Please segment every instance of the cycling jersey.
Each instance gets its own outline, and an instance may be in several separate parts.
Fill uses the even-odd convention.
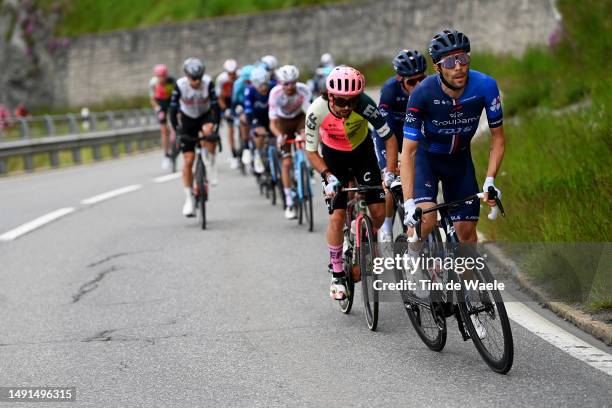
[[[263,126],[267,128],[269,127],[268,108],[269,90],[264,94],[259,93],[255,87],[251,85],[245,90],[244,109],[247,119],[247,124],[252,127]]]
[[[458,99],[454,99],[443,92],[440,77],[436,75],[429,76],[415,89],[408,102],[404,127],[404,137],[419,142],[419,146],[429,152],[436,153],[452,154],[469,149],[470,142],[477,129],[482,110],[486,108],[486,113],[490,129],[503,125],[503,116],[499,91],[495,80],[486,74],[470,69],[467,84],[463,93]]]
[[[229,76],[228,72],[223,72],[217,76],[215,80],[215,92],[219,98],[228,99],[232,97],[232,90],[234,82]]]
[[[172,92],[175,85],[175,80],[171,77],[167,77],[165,83],[163,84],[160,82],[158,77],[155,76],[150,79],[149,85],[149,96],[157,101],[169,101],[171,97]]]
[[[181,115],[189,117],[193,119],[199,118],[211,111],[214,115],[213,117],[216,121],[220,116],[218,101],[214,88],[211,77],[207,75],[203,75],[200,87],[196,89],[192,88],[187,77],[183,77],[178,80],[172,94],[170,109],[170,117],[173,127],[176,128],[178,124],[177,117],[179,110]]]
[[[232,109],[239,105],[244,105],[244,101],[245,93],[246,89],[248,86],[247,80],[241,77],[240,77],[233,83],[232,94]]]
[[[353,151],[369,137],[368,123],[372,124],[381,138],[386,141],[392,134],[391,130],[373,100],[363,92],[358,97],[357,105],[346,119],[334,115],[330,110],[328,101],[320,97],[314,100],[307,113],[306,126],[306,150],[314,152],[318,150],[319,140],[332,149],[343,151]]]
[[[270,120],[279,118],[284,119],[292,119],[296,117],[302,112],[306,112],[310,104],[311,92],[305,84],[298,82],[296,85],[296,92],[292,95],[286,95],[283,90],[283,86],[279,84],[274,87],[270,92],[269,105],[269,116]]]
[[[397,137],[401,137],[405,120],[407,103],[408,103],[409,94],[403,87],[401,81],[397,81],[396,77],[390,77],[384,84],[381,90],[379,103],[378,107],[382,115],[393,132]]]

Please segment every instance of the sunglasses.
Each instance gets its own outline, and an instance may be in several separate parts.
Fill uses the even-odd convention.
[[[292,87],[296,85],[296,81],[290,81],[288,82],[282,82],[282,86],[287,88]]]
[[[194,82],[198,82],[202,80],[202,77],[189,77],[190,80]]]
[[[354,97],[349,99],[341,98],[334,96],[333,99],[335,105],[342,108],[345,107],[352,106],[356,105],[357,101],[357,97]]]
[[[405,78],[403,79],[404,83],[410,86],[415,86],[426,78],[426,76],[424,75],[418,77],[409,79]]]
[[[462,66],[468,65],[470,62],[470,56],[465,53],[461,53],[457,54],[453,54],[442,59],[437,63],[443,68],[448,69],[454,69],[457,63],[458,63]]]

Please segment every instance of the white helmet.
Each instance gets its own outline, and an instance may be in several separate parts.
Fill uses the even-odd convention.
[[[292,65],[285,65],[276,70],[276,77],[279,81],[284,82],[289,82],[296,81],[299,76],[299,72],[298,68]]]
[[[252,84],[256,87],[258,87],[269,82],[270,78],[270,74],[265,68],[261,67],[256,67],[251,71],[250,76],[250,80]]]
[[[268,70],[271,71],[275,70],[278,66],[278,62],[277,58],[271,55],[266,55],[261,58],[261,62],[265,64],[266,65]]]
[[[329,53],[325,53],[321,55],[321,59],[320,61],[322,65],[327,66],[332,66],[334,65],[334,61],[332,55]]]
[[[229,72],[227,73],[232,73],[237,71],[238,65],[235,59],[229,59],[224,62],[223,67],[224,71]]]

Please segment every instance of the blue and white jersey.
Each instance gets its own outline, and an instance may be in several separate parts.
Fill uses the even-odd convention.
[[[233,85],[232,92],[232,108],[234,108],[238,105],[244,105],[244,98],[246,90],[248,86],[248,81],[244,78],[240,77],[236,79]]]
[[[407,106],[409,95],[402,86],[401,82],[397,80],[395,76],[393,76],[386,81],[381,89],[379,105],[378,106],[380,111],[396,137],[400,138],[403,133],[403,128],[405,120]]]
[[[244,105],[245,112],[249,126],[263,126],[267,127],[269,123],[268,114],[268,101],[270,92],[268,87],[268,91],[264,94],[259,93],[255,87],[251,85],[245,90]]]
[[[485,109],[490,129],[503,125],[503,116],[499,91],[495,80],[486,74],[470,69],[467,84],[463,93],[458,99],[454,99],[443,92],[440,78],[437,74],[428,77],[417,86],[409,98],[403,132],[405,138],[419,142],[419,146],[429,152],[433,153],[452,154],[469,149],[470,142],[478,127],[480,117],[483,109]]]

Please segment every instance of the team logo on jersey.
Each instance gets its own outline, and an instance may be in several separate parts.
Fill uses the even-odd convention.
[[[378,117],[380,114],[380,113],[376,107],[369,104],[368,104],[366,108],[364,110],[364,114],[374,119]]]
[[[407,123],[411,123],[416,121],[417,120],[415,116],[414,116],[412,112],[407,112],[405,119],[406,124]]]
[[[367,171],[369,172],[367,172],[363,175],[363,179],[365,182],[369,182],[371,179],[371,172]]]
[[[494,112],[501,109],[501,101],[500,96],[496,96],[498,97],[494,98],[491,104],[489,109],[493,112]]]
[[[306,126],[311,130],[315,130],[316,126],[316,117],[314,113],[312,111],[308,116],[308,121],[307,119]]]

